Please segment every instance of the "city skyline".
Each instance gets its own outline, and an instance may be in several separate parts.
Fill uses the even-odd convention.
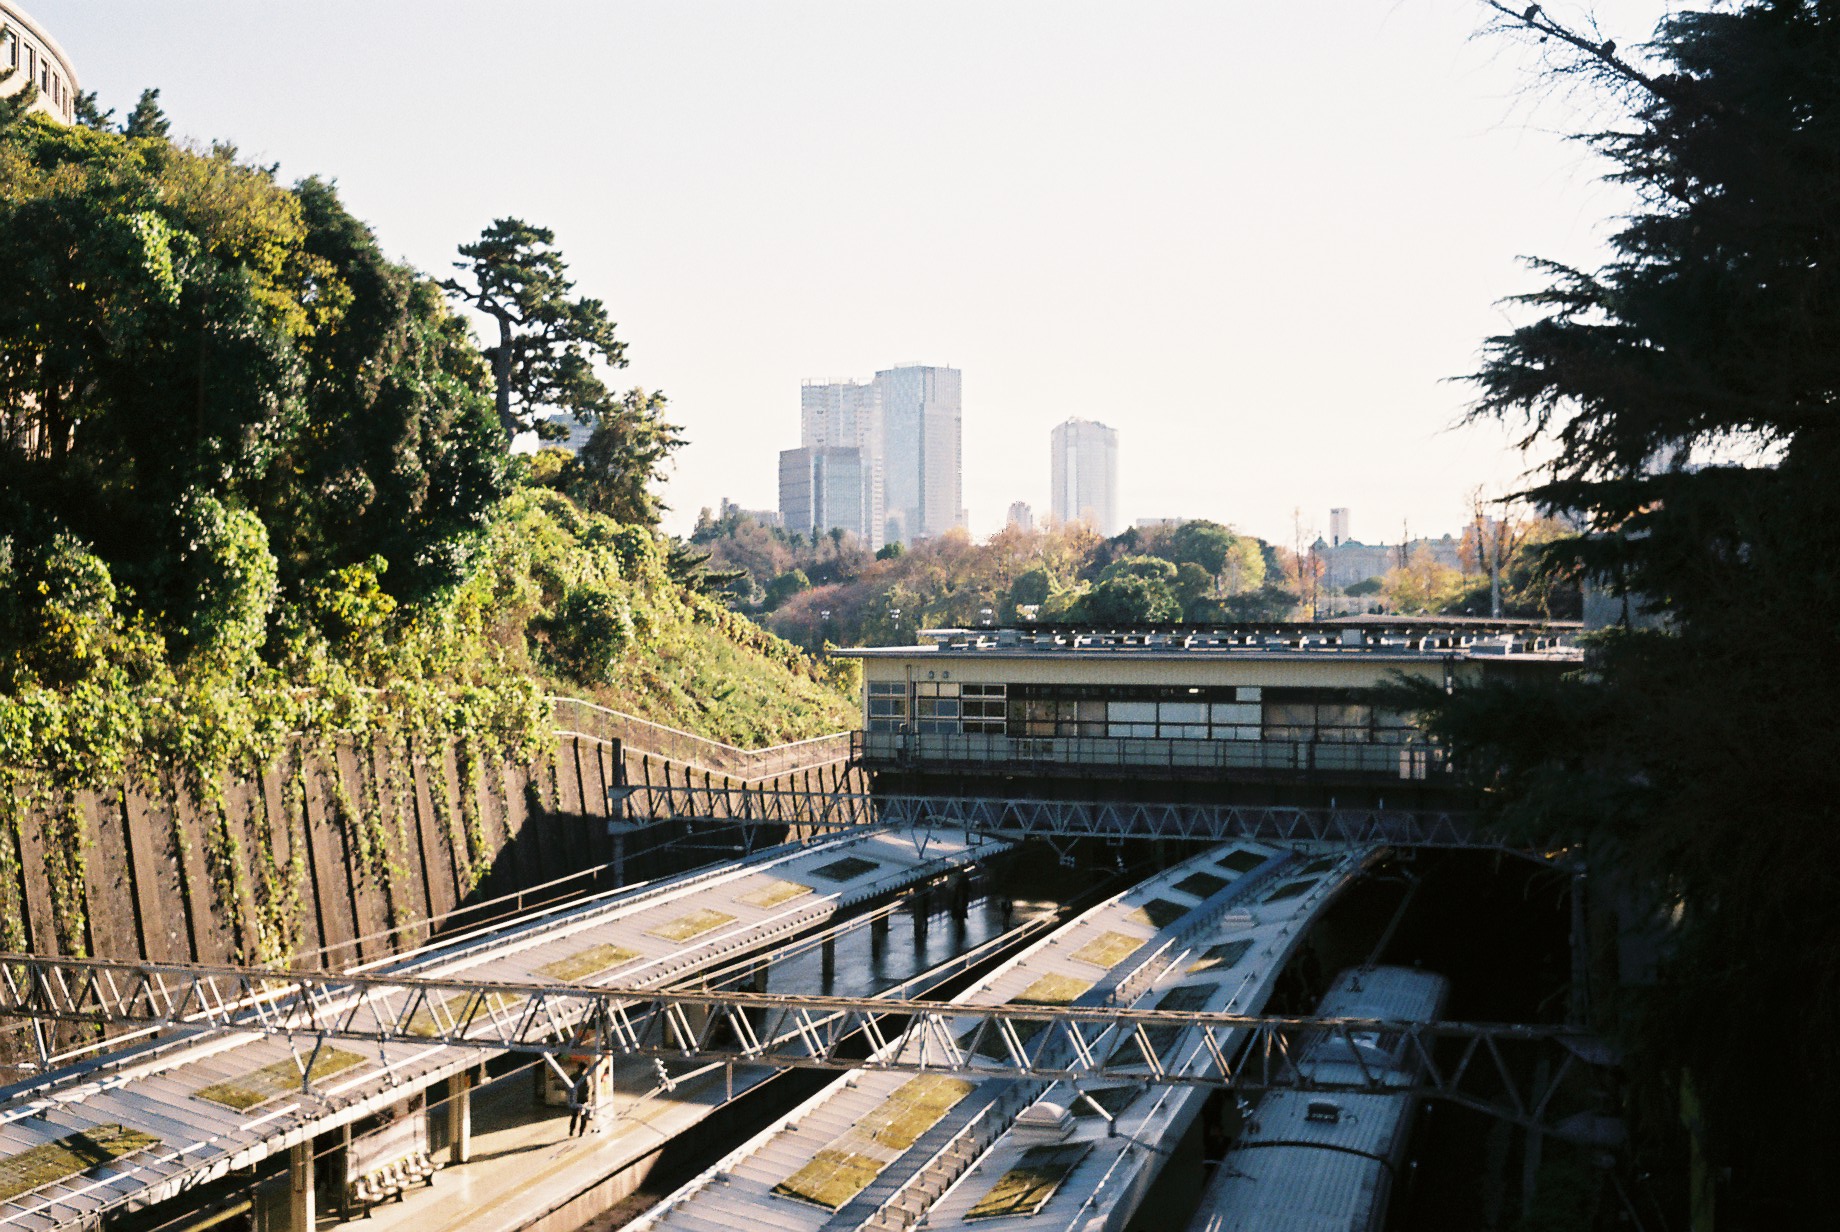
[[[780,452],[778,510],[787,529],[801,532],[847,529],[876,550],[888,542],[911,542],[966,525],[962,496],[962,374],[955,368],[911,363],[877,371],[872,382],[836,381],[801,384],[800,447]]]
[[[815,372],[869,372],[893,356],[935,355],[974,375],[978,428],[964,446],[964,504],[975,535],[998,530],[1013,499],[1048,506],[1038,441],[1068,415],[1105,418],[1140,443],[1120,465],[1121,514],[1210,516],[1273,540],[1290,538],[1292,509],[1356,503],[1375,526],[1455,524],[1470,486],[1506,487],[1526,466],[1499,428],[1452,430],[1471,394],[1447,378],[1474,370],[1481,341],[1507,323],[1499,298],[1536,284],[1517,262],[1527,252],[1589,267],[1623,197],[1595,182],[1596,163],[1563,139],[1565,104],[1528,102],[1522,62],[1469,39],[1482,18],[1476,4],[1442,0],[1379,6],[1066,5],[550,4],[522,10],[510,39],[498,4],[366,5],[333,0],[311,7],[33,0],[31,8],[82,67],[82,83],[120,116],[152,85],[181,137],[231,142],[293,179],[329,176],[387,250],[437,277],[490,219],[514,215],[554,229],[581,289],[604,300],[630,348],[622,382],[665,390],[688,439],[666,491],[667,528],[682,533],[725,493],[750,508],[774,504],[774,476],[759,455],[794,439],[786,390]],[[504,79],[542,84],[545,123],[476,84],[481,46]],[[1661,0],[1599,4],[1606,29],[1633,46],[1651,26]],[[1110,409],[1129,390],[1129,419]]]

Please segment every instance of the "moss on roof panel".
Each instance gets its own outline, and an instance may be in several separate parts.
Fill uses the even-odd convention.
[[[431,1038],[464,1022],[475,1022],[521,1002],[521,996],[507,993],[491,993],[480,997],[468,992],[448,997],[441,1002],[442,1016],[438,1021],[432,1008],[423,1008],[412,1015],[405,1028],[408,1034],[423,1038]]]
[[[1005,1004],[1059,1006],[1068,1005],[1092,987],[1091,983],[1064,975],[1050,974],[1039,978]],[[1001,1033],[992,1025],[980,1025],[972,1028],[958,1039],[962,1047],[983,1033],[972,1053],[996,1060],[1010,1060],[1010,1051]],[[1041,1033],[1046,1023],[1022,1021],[1011,1024],[1019,1041],[1025,1045]]]
[[[1188,913],[1191,908],[1157,897],[1141,905],[1128,917],[1156,929],[1161,930]]]
[[[706,909],[699,909],[646,930],[649,934],[674,942],[684,942],[734,921],[736,917],[727,914]]]
[[[1091,982],[1065,975],[1049,974],[1038,978],[1019,994],[1009,1000],[1008,1004],[1023,1005],[1045,1005],[1062,1006],[1071,1004],[1075,999],[1093,987]]]
[[[878,862],[854,856],[848,856],[812,870],[812,875],[839,882],[847,881],[863,875],[880,867]]]
[[[7,1201],[37,1189],[90,1171],[160,1143],[159,1137],[115,1124],[104,1124],[60,1137],[0,1160],[0,1201]]]
[[[856,1131],[866,1133],[879,1145],[903,1152],[943,1118],[948,1111],[976,1088],[974,1083],[930,1074],[908,1081],[859,1123]]]
[[[302,1089],[301,1069],[292,1057],[255,1070],[241,1078],[219,1082],[195,1091],[194,1097],[242,1111],[276,1098]],[[307,1086],[364,1063],[362,1056],[336,1048],[322,1048],[312,1060]]]
[[[578,981],[639,958],[638,953],[610,944],[600,944],[543,965],[537,969],[538,973],[563,982]]]
[[[811,888],[795,882],[776,880],[768,885],[740,897],[739,902],[763,909],[769,909],[811,893]]]
[[[1252,939],[1242,939],[1214,945],[1203,952],[1197,961],[1188,967],[1187,974],[1194,974],[1214,970],[1222,970],[1233,967],[1243,959],[1253,944]]]
[[[1142,939],[1111,931],[1106,931],[1088,942],[1070,955],[1073,959],[1108,969],[1127,958],[1145,944]]]
[[[1045,1205],[1090,1149],[1089,1143],[1070,1143],[1028,1148],[1022,1156],[966,1214],[966,1219],[971,1220],[1034,1215]]]
[[[774,1186],[771,1193],[801,1200],[833,1211],[841,1208],[871,1183],[886,1165],[871,1157],[829,1148],[818,1151],[813,1158],[785,1181]]]

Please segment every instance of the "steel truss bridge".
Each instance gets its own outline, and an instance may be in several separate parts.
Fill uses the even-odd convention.
[[[1551,1098],[1578,1071],[1613,1061],[1602,1043],[1575,1027],[1197,1013],[1112,1007],[986,1006],[934,1001],[523,983],[0,954],[0,1017],[121,1028],[254,1033],[289,1038],[305,1075],[314,1052],[330,1040],[421,1046],[450,1046],[547,1056],[601,1055],[843,1071],[865,1069],[988,1078],[1077,1081],[1084,1089],[1116,1083],[1181,1084],[1241,1091],[1289,1090],[1402,1094],[1451,1101],[1548,1134]],[[1327,1081],[1298,1061],[1315,1045],[1337,1042],[1358,1077]],[[1422,1067],[1422,1077],[1403,1085],[1397,1071],[1367,1066],[1375,1043]]]
[[[888,823],[901,828],[975,831],[1010,838],[1079,839],[1173,839],[1216,842],[1237,839],[1426,847],[1503,849],[1501,841],[1481,833],[1473,814],[1459,811],[1307,808],[1283,806],[1120,802],[802,791],[751,787],[644,786],[623,789],[629,821],[700,821],[747,825],[784,825],[826,830]]]

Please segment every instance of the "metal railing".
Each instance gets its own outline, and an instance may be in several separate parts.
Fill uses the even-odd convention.
[[[1425,743],[1368,743],[1286,740],[1227,740],[1139,737],[1040,737],[966,733],[938,733],[907,731],[858,731],[849,733],[852,759],[873,768],[945,765],[1008,771],[1018,768],[1066,772],[1115,768],[1136,773],[1157,769],[1173,774],[1262,774],[1329,779],[1338,777],[1411,783],[1447,779],[1452,769],[1444,750]]]
[[[850,732],[840,732],[756,750],[744,749],[578,699],[552,697],[555,727],[560,734],[579,734],[602,740],[620,740],[628,750],[650,754],[748,784],[844,762],[851,756]]]

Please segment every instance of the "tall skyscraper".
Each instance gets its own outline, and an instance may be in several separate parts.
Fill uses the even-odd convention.
[[[1007,518],[1007,525],[1025,531],[1033,531],[1035,527],[1035,519],[1031,505],[1024,501],[1016,501],[1010,505]]]
[[[1053,429],[1051,436],[1051,506],[1053,518],[1063,524],[1083,520],[1107,538],[1119,532],[1116,501],[1117,431],[1095,421],[1073,418]]]
[[[859,448],[839,446],[782,450],[779,456],[779,501],[782,524],[787,531],[812,536],[834,529],[846,530],[874,549],[880,546],[873,500],[873,468]]]
[[[863,500],[847,507],[830,501],[824,507],[837,513],[817,527],[827,530],[837,525],[849,530],[874,551],[885,543],[884,487],[885,475],[881,391],[876,385],[851,382],[805,383],[801,390],[801,446],[807,450],[855,449],[858,453],[858,478],[864,486]]]
[[[888,539],[905,541],[937,535],[965,523],[962,501],[962,418],[960,370],[911,364],[877,372],[874,380],[882,416],[884,501]]]

